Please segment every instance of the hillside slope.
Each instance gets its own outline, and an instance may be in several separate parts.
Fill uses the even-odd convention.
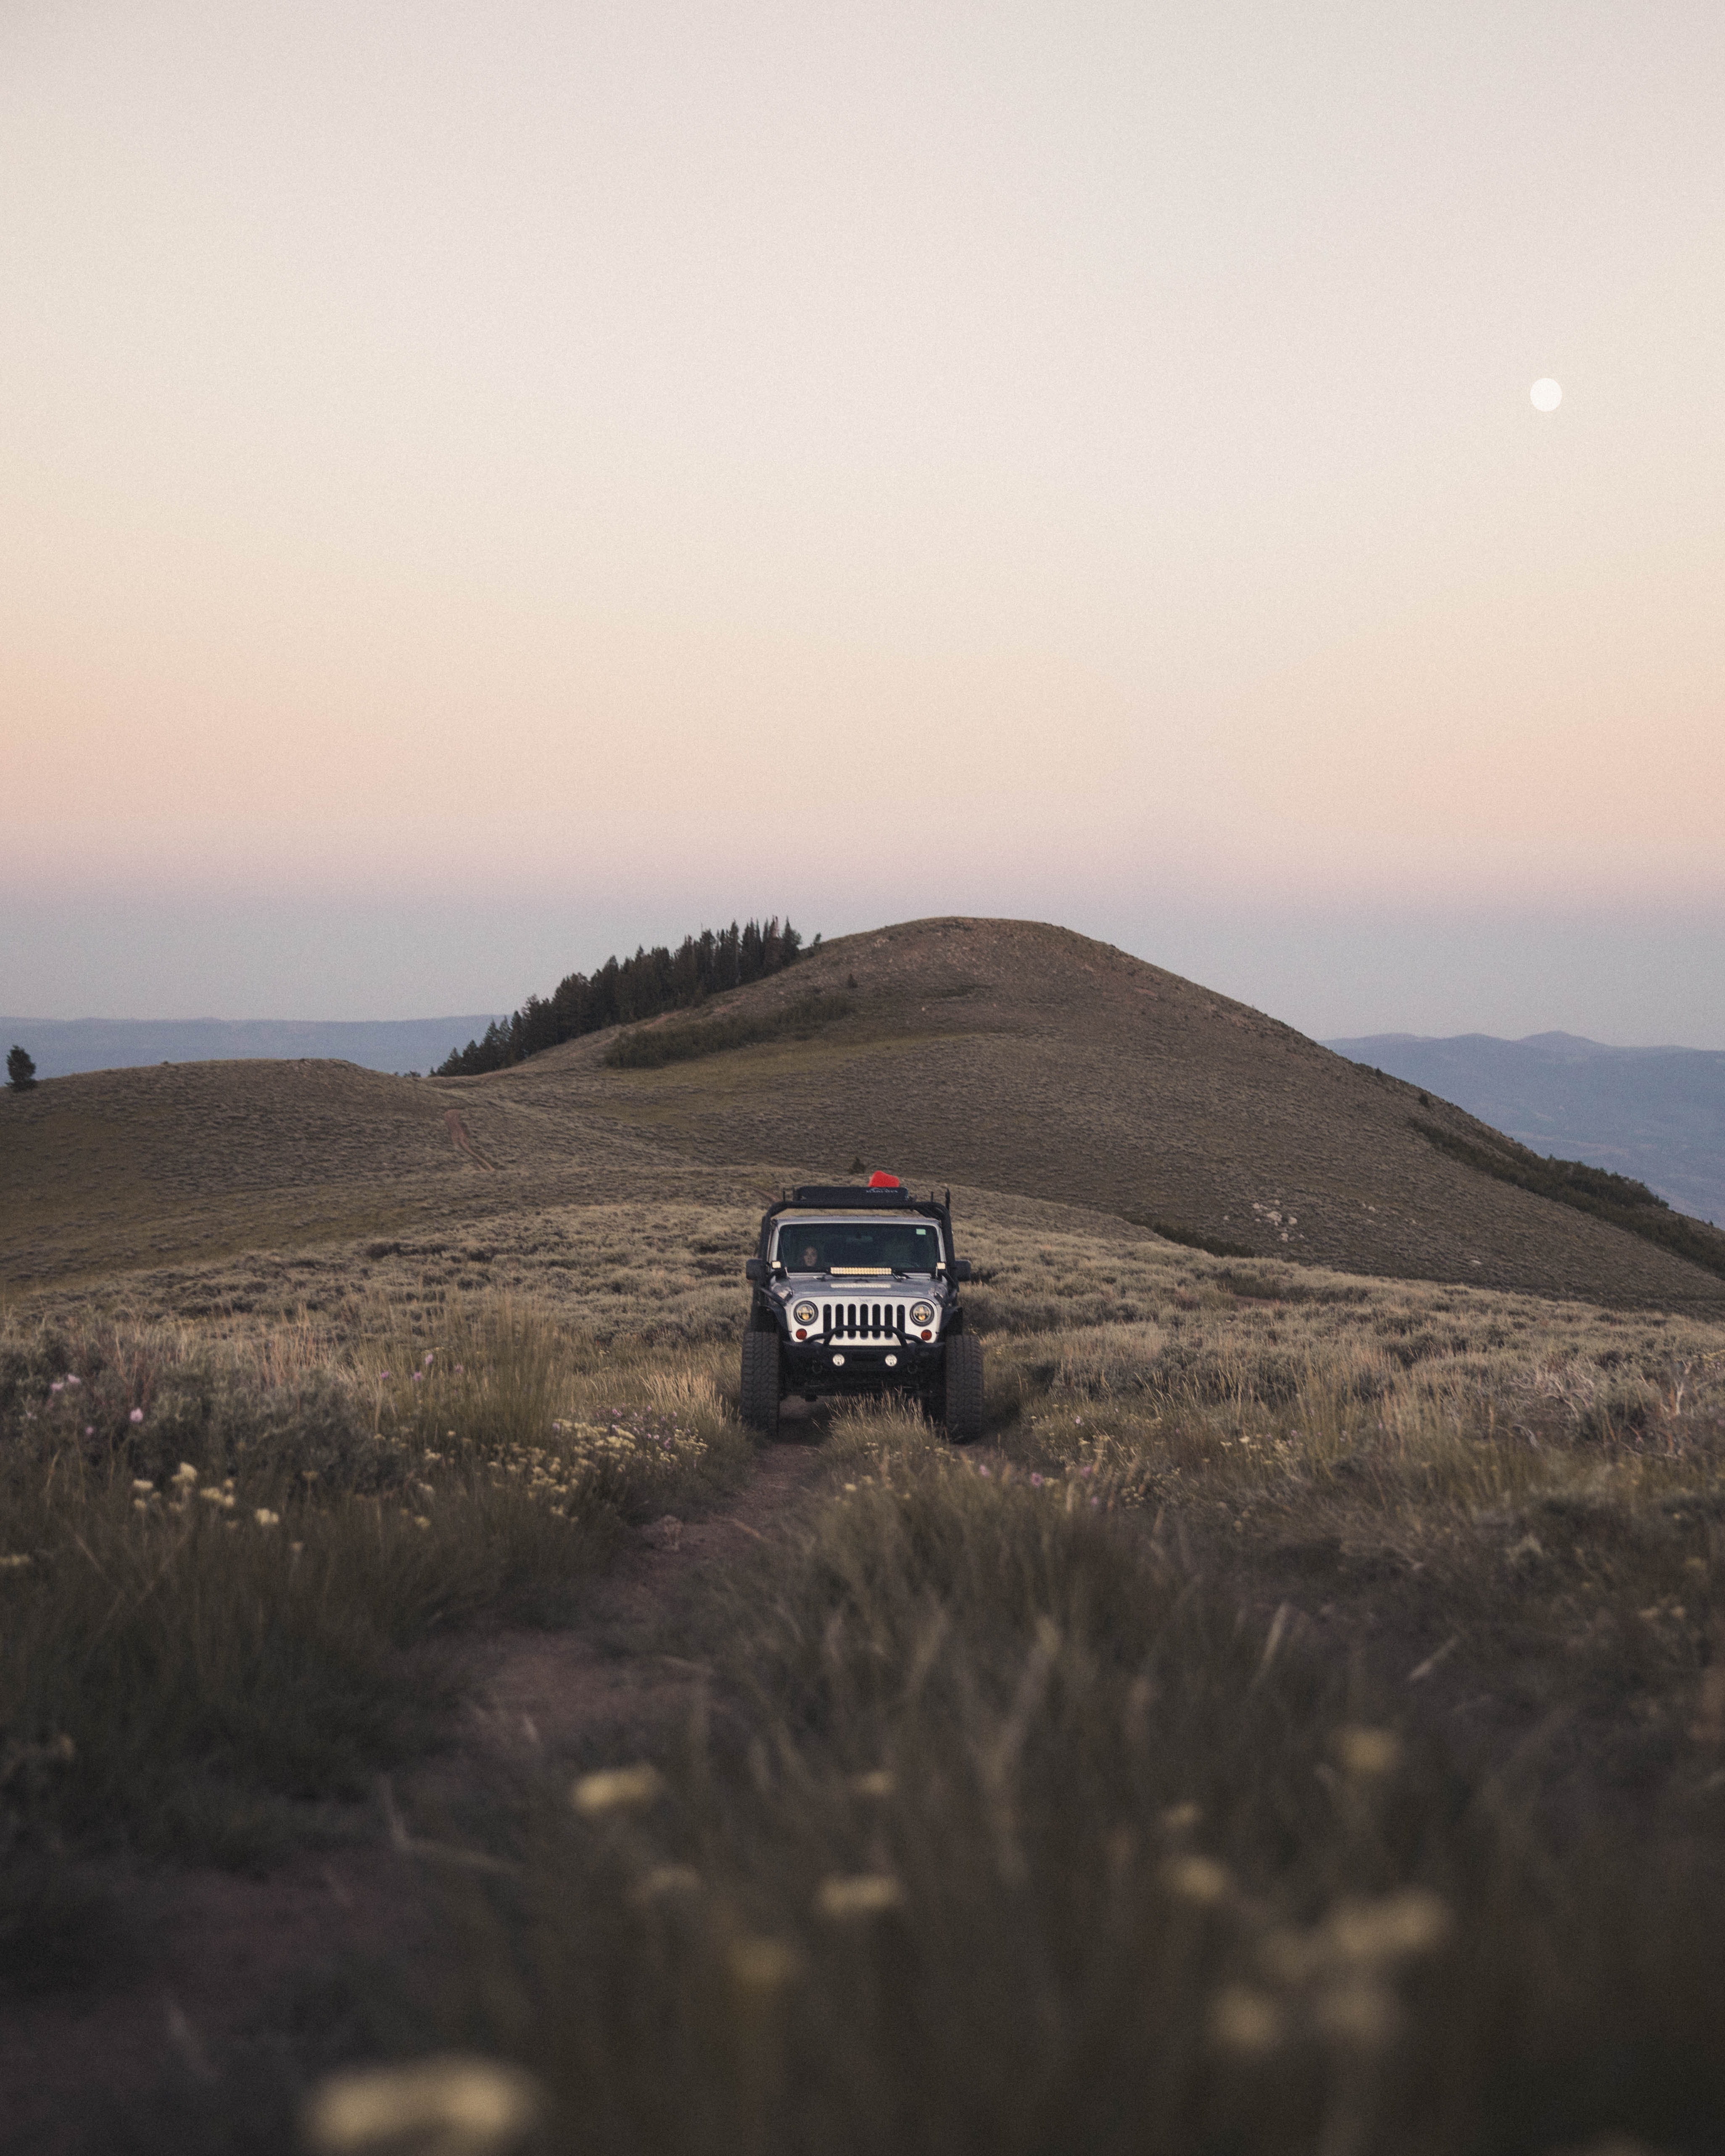
[[[1645,1182],[1677,1209],[1725,1226],[1725,1050],[1612,1047],[1565,1034],[1551,1033],[1511,1041],[1479,1034],[1437,1039],[1402,1034],[1333,1040],[1325,1044],[1351,1060],[1379,1068],[1445,1097],[1543,1154],[1586,1161]]]
[[[1467,1116],[1344,1060],[1275,1020],[1105,945],[1040,923],[948,918],[911,922],[824,945],[788,972],[714,1001],[694,1023],[795,1021],[788,1035],[645,1070],[608,1065],[615,1034],[596,1034],[482,1078],[412,1081],[326,1062],[213,1064],[66,1078],[0,1102],[0,1280],[13,1290],[116,1268],[182,1262],[241,1248],[362,1239],[408,1229],[451,1235],[483,1219],[494,1242],[522,1208],[731,1192],[803,1174],[844,1175],[855,1158],[915,1178],[1088,1208],[1246,1250],[1355,1270],[1700,1311],[1725,1307],[1725,1281],[1602,1222],[1485,1176],[1441,1152],[1409,1126],[1415,1115],[1464,1136],[1479,1128]],[[667,1032],[691,1025],[682,1014],[651,1023]]]
[[[461,1120],[464,1106],[420,1082],[328,1060],[244,1060],[78,1074],[0,1097],[0,1285],[16,1293],[41,1284],[222,1256],[236,1251],[385,1235],[409,1226],[444,1231],[521,1201],[523,1183],[575,1198],[596,1185],[651,1188],[658,1147],[607,1120],[583,1130],[566,1114],[549,1119],[530,1106],[493,1106],[487,1123],[501,1135],[517,1172],[501,1175]]]
[[[1468,1135],[1473,1119],[1349,1062],[1266,1015],[1073,932],[1029,922],[952,919],[915,921],[824,945],[788,974],[722,1000],[724,1009],[765,1010],[821,996],[852,998],[857,1008],[811,1034],[644,1070],[607,1068],[608,1035],[572,1044],[487,1079],[457,1082],[480,1130],[495,1101],[649,1129],[712,1162],[800,1163],[832,1173],[857,1157],[919,1178],[942,1178],[1127,1214],[1250,1250],[1369,1273],[1444,1279],[1613,1300],[1715,1306],[1725,1301],[1725,1282],[1606,1224],[1495,1181],[1446,1157],[1409,1126],[1415,1115]]]

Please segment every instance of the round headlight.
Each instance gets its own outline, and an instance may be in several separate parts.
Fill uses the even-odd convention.
[[[909,1316],[911,1325],[918,1329],[932,1325],[936,1314],[933,1306],[927,1301],[919,1301],[911,1306]]]
[[[806,1327],[812,1326],[817,1322],[819,1316],[818,1307],[811,1301],[803,1301],[798,1302],[793,1307],[792,1314],[795,1323]]]

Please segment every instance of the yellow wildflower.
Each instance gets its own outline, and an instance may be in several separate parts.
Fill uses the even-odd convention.
[[[1403,1756],[1400,1740],[1389,1730],[1352,1726],[1337,1731],[1334,1746],[1347,1775],[1359,1780],[1378,1779],[1394,1771]]]
[[[1211,1906],[1224,1901],[1231,1892],[1232,1881],[1227,1868],[1214,1859],[1191,1854],[1173,1859],[1162,1867],[1161,1878],[1167,1889],[1178,1898],[1199,1906]]]
[[[702,1882],[700,1874],[693,1866],[679,1862],[655,1866],[644,1875],[636,1890],[637,1899],[649,1902],[700,1891]]]
[[[413,2148],[446,2156],[488,2156],[517,2146],[543,2121],[547,2106],[540,2085],[521,2070],[500,2061],[447,2054],[403,2065],[352,2069],[331,2076],[313,2092],[303,2116],[304,2142],[313,2156],[353,2156]]]
[[[822,1881],[814,1897],[815,1913],[828,1921],[845,1922],[874,1916],[901,1906],[903,1891],[897,1879],[886,1874],[834,1875]]]
[[[1270,1994],[1247,1986],[1236,1984],[1225,1987],[1213,2001],[1210,2020],[1211,2037],[1220,2048],[1250,2056],[1262,2055],[1276,2046],[1283,2034],[1283,2017],[1280,2006]]]
[[[638,1808],[654,1802],[664,1791],[662,1779],[652,1765],[644,1763],[634,1766],[600,1770],[579,1777],[571,1789],[571,1802],[577,1813],[594,1818],[613,1811]]]

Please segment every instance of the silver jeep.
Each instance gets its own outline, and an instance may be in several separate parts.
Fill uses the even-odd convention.
[[[757,1254],[744,1268],[753,1291],[742,1363],[742,1412],[747,1424],[769,1436],[776,1432],[782,1399],[909,1393],[960,1443],[980,1435],[983,1416],[983,1343],[967,1328],[959,1291],[973,1268],[953,1251],[950,1198],[917,1199],[897,1178],[876,1174],[867,1186],[800,1186],[768,1209],[762,1222]]]

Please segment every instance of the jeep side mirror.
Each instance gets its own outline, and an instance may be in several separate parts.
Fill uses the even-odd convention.
[[[757,1257],[747,1260],[745,1267],[745,1278],[750,1283],[758,1285],[762,1283],[765,1276],[762,1261]]]
[[[972,1262],[967,1260],[955,1259],[947,1268],[950,1276],[955,1283],[968,1281],[972,1278]]]

